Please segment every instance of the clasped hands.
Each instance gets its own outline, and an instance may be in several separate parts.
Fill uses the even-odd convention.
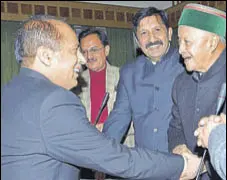
[[[214,115],[208,116],[210,117],[205,117],[200,120],[198,124],[198,128],[195,130],[194,134],[197,138],[197,144],[198,146],[202,146],[203,148],[207,148],[208,146],[208,142],[210,134],[213,129],[219,125],[224,124],[226,124],[226,115],[222,113],[220,116]]]
[[[194,179],[198,170],[199,165],[201,160],[201,158],[196,155],[195,155],[189,150],[185,144],[182,144],[175,147],[172,152],[175,154],[182,155],[184,159],[184,168],[182,173],[180,177],[180,180],[187,180]],[[205,172],[205,168],[203,171]]]
[[[197,145],[207,149],[208,145],[208,142],[209,136],[212,130],[217,126],[224,123],[226,124],[226,115],[224,114],[219,115],[221,116],[210,115],[212,116],[202,118],[199,122],[198,124],[198,128],[195,130],[194,135],[197,136]],[[175,154],[182,155],[184,159],[184,168],[182,173],[180,177],[180,180],[187,180],[194,179],[198,170],[199,165],[201,161],[201,157],[199,157],[195,155],[189,150],[185,144],[183,144],[176,146],[173,150],[174,155]],[[98,180],[104,180],[105,178],[105,173],[95,172],[95,179]],[[204,165],[202,173],[206,172],[206,168]],[[101,131],[102,128],[98,129]]]
[[[194,134],[197,138],[197,145],[203,147],[203,148],[207,148],[208,146],[208,142],[209,136],[212,130],[217,126],[221,124],[226,124],[226,115],[224,114],[219,115],[221,116],[212,115],[208,117],[204,117],[200,120],[198,124],[198,128],[195,130]],[[195,178],[201,159],[201,158],[196,155],[195,155],[189,150],[185,144],[184,144],[176,146],[173,150],[173,153],[176,154],[182,155],[184,157],[185,163],[184,169],[181,175],[180,180],[186,180]],[[204,165],[202,173],[206,172],[206,168]]]

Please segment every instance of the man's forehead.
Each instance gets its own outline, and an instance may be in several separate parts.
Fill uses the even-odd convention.
[[[199,33],[204,34],[211,34],[211,33],[197,28],[189,26],[184,25],[180,25],[182,26],[179,26],[178,31],[187,32]]]
[[[102,44],[102,42],[97,34],[93,33],[95,34],[90,34],[87,36],[81,39],[81,45],[85,46],[89,46],[98,45]]]
[[[211,33],[210,32],[199,29],[193,27],[182,25],[183,26],[179,26],[178,31],[178,36],[182,38],[185,37],[187,37],[191,39],[201,39],[209,37],[216,34]]]
[[[152,27],[153,26],[158,26],[156,25],[161,26],[165,27],[163,26],[165,26],[160,16],[160,15],[157,14],[155,15],[145,17],[142,19],[141,20],[139,24],[139,28],[142,28],[148,26]]]
[[[163,24],[163,22],[161,16],[157,14],[151,16],[147,16],[142,19],[141,18],[140,25],[142,22],[142,24],[146,22],[147,21],[157,22],[158,23]]]

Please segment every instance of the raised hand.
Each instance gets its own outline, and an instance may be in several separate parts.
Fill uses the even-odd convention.
[[[198,124],[198,128],[195,130],[194,134],[197,138],[197,145],[206,148],[208,147],[208,142],[209,136],[212,130],[217,126],[221,124],[226,124],[226,115],[224,114],[219,115],[221,116],[212,115],[208,117],[204,117],[200,120]]]

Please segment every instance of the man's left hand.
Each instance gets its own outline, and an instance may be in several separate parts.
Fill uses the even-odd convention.
[[[222,114],[220,116],[212,115],[211,116],[202,118],[199,122],[198,126],[199,127],[195,130],[194,135],[197,136],[197,145],[206,148],[208,147],[208,142],[209,136],[212,130],[217,126],[221,124],[227,123],[226,122],[226,115]]]

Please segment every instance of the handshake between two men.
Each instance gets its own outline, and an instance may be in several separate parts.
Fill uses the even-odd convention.
[[[219,115],[221,116],[212,115],[208,117],[204,117],[200,120],[198,124],[198,128],[195,130],[194,134],[197,138],[197,145],[200,147],[207,148],[209,149],[209,153],[211,157],[211,162],[214,168],[220,176],[224,179],[226,178],[226,168],[225,164],[226,160],[226,135],[225,137],[226,131],[226,115],[224,114]],[[203,173],[207,172],[206,165],[202,166],[202,168],[201,172],[199,172],[199,167],[202,160],[202,157],[200,157],[192,153],[185,144],[182,144],[177,146],[172,150],[173,154],[177,154],[183,156],[184,160],[184,167],[182,173],[180,177],[180,180],[188,180],[193,179],[199,174],[197,173]],[[95,175],[95,179],[98,180],[104,180],[105,178],[105,174],[96,171]],[[218,153],[215,151],[220,151],[218,150],[222,150],[223,151]],[[214,138],[218,136],[218,141]],[[221,136],[222,138],[219,137]]]
[[[198,128],[196,129],[194,134],[197,138],[197,145],[200,147],[207,148],[209,149],[209,153],[211,157],[211,162],[214,168],[220,176],[224,179],[226,178],[226,169],[225,165],[226,153],[226,148],[224,148],[226,144],[226,139],[225,132],[220,131],[224,129],[226,131],[226,115],[222,114],[220,116],[212,115],[208,117],[204,117],[200,120],[198,124]],[[185,144],[182,144],[175,147],[172,152],[179,155],[183,156],[184,160],[184,167],[182,173],[180,177],[180,180],[187,180],[194,179],[196,176],[204,173],[207,172],[205,164],[202,168],[200,172],[199,167],[202,160],[202,157],[200,157],[192,153]],[[105,175],[103,173],[97,172],[96,171],[95,178],[97,180],[101,180],[105,179]],[[218,153],[215,151],[220,151],[218,150],[222,150],[223,151]],[[214,139],[218,135],[218,140]],[[221,135],[224,139],[220,138]],[[221,158],[222,160],[219,159]]]
[[[207,116],[209,117],[204,117],[200,120],[198,124],[198,128],[195,130],[194,134],[197,138],[197,144],[199,147],[208,148],[212,166],[213,166],[215,170],[222,179],[226,179],[226,115],[222,113],[220,116],[215,115]],[[185,161],[184,169],[180,178],[180,180],[189,179],[194,179],[198,173],[203,173],[207,171],[205,164],[203,167],[199,172],[199,166],[201,162],[202,158],[195,155],[189,150],[185,144],[182,144],[173,149],[173,153],[176,154],[182,155],[184,157]]]
[[[193,153],[189,150],[187,148],[184,144],[183,146],[178,149],[179,150],[174,151],[175,154],[179,154],[179,155],[183,156],[184,160],[184,167],[182,173],[180,177],[180,180],[187,180],[194,179],[197,173],[201,159],[197,155],[191,154]],[[100,172],[95,172],[95,179],[98,180],[104,180],[106,177],[104,173]]]

